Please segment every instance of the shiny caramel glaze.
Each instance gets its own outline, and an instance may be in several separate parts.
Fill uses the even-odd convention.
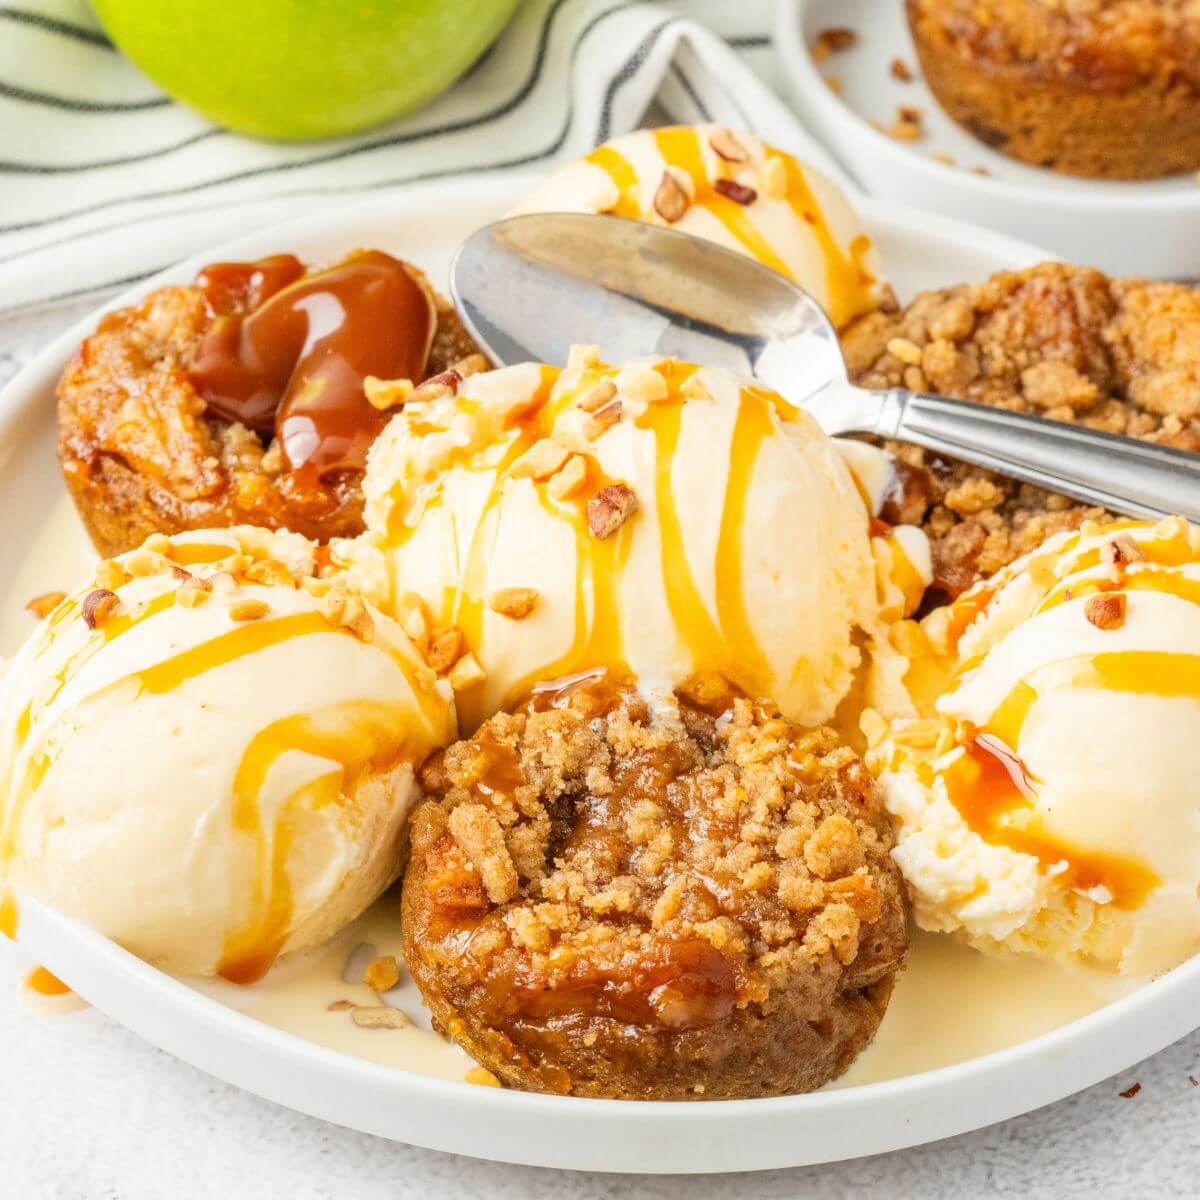
[[[285,415],[294,419],[298,441],[288,454],[264,411],[248,425],[209,405],[191,375],[197,353],[215,327],[244,332],[248,311],[270,306],[271,313],[286,310],[288,289],[317,289],[332,298],[328,271],[303,276],[303,265],[291,256],[281,255],[247,264],[218,263],[201,272],[195,285],[160,288],[139,304],[108,314],[77,351],[58,385],[58,455],[65,479],[94,544],[106,556],[134,548],[152,533],[246,524],[290,529],[320,541],[362,532],[361,456],[384,418],[359,398],[360,380],[341,388],[341,367],[333,377],[334,394],[353,399],[350,409],[365,421],[344,424],[345,405],[335,405],[322,444],[332,457],[305,453],[307,392],[299,387]],[[437,375],[477,349],[445,300],[434,296],[436,312],[424,375]],[[427,293],[416,269],[402,264],[383,273],[402,291],[402,308],[420,324],[428,320]],[[316,344],[329,341],[318,337],[302,356],[318,380],[326,378],[335,358]],[[407,364],[429,332],[424,328],[418,337],[401,339]],[[374,361],[345,353],[356,375],[373,370]],[[396,364],[398,344],[389,342],[381,359],[385,373]],[[340,275],[331,285],[338,289],[349,286]],[[370,263],[378,251],[358,254]],[[380,327],[396,331],[396,319]]]
[[[560,1093],[647,1099],[694,1099],[781,1094],[817,1088],[844,1070],[875,1032],[906,948],[901,884],[889,854],[893,835],[860,761],[827,730],[804,732],[729,694],[719,716],[682,700],[675,720],[660,719],[630,685],[604,671],[542,685],[523,709],[493,717],[471,738],[433,756],[422,772],[428,799],[412,817],[413,852],[403,896],[406,959],[439,1027],[509,1085]],[[716,711],[719,690],[700,686],[696,694]]]
[[[223,305],[195,352],[189,378],[214,414],[278,438],[287,464],[294,471],[306,466],[316,478],[330,471],[364,469],[367,450],[389,416],[368,403],[362,386],[366,377],[418,380],[424,376],[436,320],[434,303],[424,283],[397,260],[379,251],[358,251],[333,267],[296,276],[296,259],[286,256],[245,264],[225,263],[206,268],[197,279],[211,305]],[[231,307],[230,295],[245,295],[245,307]]]

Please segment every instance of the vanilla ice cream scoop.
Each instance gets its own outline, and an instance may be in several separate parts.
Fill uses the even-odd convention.
[[[143,548],[100,565],[95,579],[48,615],[11,664],[0,689],[3,789],[0,793],[0,882],[14,895],[26,890],[165,969],[249,981],[262,975],[278,954],[318,944],[356,916],[393,880],[401,867],[405,818],[415,792],[414,765],[454,734],[454,704],[393,621],[372,610],[344,586],[314,579],[314,546],[296,535],[240,528],[150,539]]]
[[[929,930],[958,931],[980,947],[1002,947],[1052,958],[1089,960],[1133,975],[1168,969],[1200,946],[1200,532],[1178,517],[1155,524],[1128,522],[1061,535],[926,619],[926,633],[954,672],[932,718],[878,727],[872,758],[898,829],[897,859],[910,886],[917,922]]]
[[[889,290],[881,281],[878,253],[856,214],[838,188],[824,176],[755,138],[714,124],[638,130],[601,145],[585,157],[558,168],[523,201],[514,212],[580,212],[607,213],[665,225],[749,255],[799,284],[814,296],[839,328],[876,307]]]
[[[529,363],[471,377],[458,388],[417,394],[391,422],[372,450],[365,482],[367,535],[332,551],[367,595],[395,615],[456,687],[460,718],[468,730],[548,681],[599,668],[637,679],[652,693],[721,680],[750,695],[772,700],[788,718],[811,725],[829,719],[849,689],[865,645],[878,650],[876,668],[888,655],[867,507],[838,448],[806,415],[773,393],[720,369],[699,368],[672,360],[638,362],[618,369],[601,364],[594,349],[577,347],[565,371]]]

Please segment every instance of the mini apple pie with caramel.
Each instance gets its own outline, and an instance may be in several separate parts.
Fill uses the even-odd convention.
[[[367,449],[406,390],[400,385],[375,390],[375,377],[415,385],[455,368],[461,373],[485,364],[448,303],[434,293],[419,270],[380,251],[364,249],[325,269],[311,269],[287,253],[248,263],[216,263],[202,270],[191,285],[161,287],[139,304],[108,314],[73,357],[58,386],[59,456],[66,481],[91,538],[103,555],[133,549],[151,534],[245,523],[292,530],[321,541],[361,533],[361,482]]]

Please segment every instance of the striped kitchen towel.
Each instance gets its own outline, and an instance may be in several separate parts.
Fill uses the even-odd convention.
[[[0,0],[0,315],[110,290],[230,236],[418,179],[536,165],[575,155],[644,121],[648,109],[667,121],[711,120],[750,129],[842,179],[842,175],[765,83],[775,66],[769,39],[771,0],[682,0],[641,4],[627,0],[527,0],[503,37],[463,81],[428,108],[390,125],[339,140],[299,144],[256,141],[219,129],[165,96],[114,50],[84,0]]]

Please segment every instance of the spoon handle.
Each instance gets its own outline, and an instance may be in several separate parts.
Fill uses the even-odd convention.
[[[1146,517],[1179,515],[1200,523],[1200,456],[1089,428],[902,389],[886,391],[874,432],[882,436],[916,444],[935,452],[981,466],[1118,513]]]

